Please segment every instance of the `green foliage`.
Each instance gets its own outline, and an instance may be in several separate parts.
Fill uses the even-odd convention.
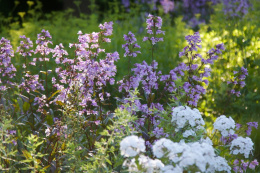
[[[130,135],[136,133],[132,127],[132,123],[136,120],[136,117],[132,116],[132,111],[138,111],[133,106],[134,100],[139,99],[135,96],[139,93],[136,91],[133,91],[131,99],[129,99],[130,103],[125,104],[123,109],[117,108],[114,113],[107,117],[107,123],[108,123],[106,127],[97,132],[98,137],[95,139],[93,139],[94,135],[89,135],[89,138],[87,137],[88,142],[95,140],[92,147],[83,141],[78,141],[79,139],[83,140],[89,131],[82,129],[83,133],[74,128],[78,135],[79,136],[72,138],[69,133],[69,136],[67,140],[71,142],[66,142],[66,149],[64,153],[68,154],[64,157],[68,160],[62,163],[64,168],[69,170],[78,172],[82,171],[93,172],[112,172],[114,169],[120,172],[123,161],[123,159],[118,150],[120,141],[125,137]],[[84,120],[80,122],[85,122]]]
[[[14,130],[14,126],[12,123],[13,120],[12,120],[11,116],[6,113],[1,106],[0,115],[0,159],[0,172],[8,171],[11,172],[16,170],[15,167],[15,166],[18,162],[16,157],[18,152],[16,147],[14,146],[16,141],[16,137],[14,135],[10,135],[7,131]]]

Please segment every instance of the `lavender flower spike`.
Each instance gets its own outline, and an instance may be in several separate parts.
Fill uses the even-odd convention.
[[[135,48],[142,48],[136,43],[134,43],[138,40],[135,37],[135,36],[131,31],[127,34],[129,35],[124,35],[124,39],[127,43],[122,45],[122,48],[125,48],[125,52],[126,51],[124,55],[124,57],[129,56],[136,57],[137,55],[137,53],[142,53],[139,51],[134,51]]]
[[[150,37],[145,37],[144,36],[143,41],[145,41],[149,40],[152,44],[153,45],[155,45],[157,42],[162,41],[163,41],[163,38],[160,38],[156,37],[156,35],[161,34],[165,35],[165,31],[162,31],[161,28],[162,24],[162,20],[161,17],[157,16],[152,16],[154,15],[149,14],[147,20],[146,19],[147,27],[147,32],[149,35],[153,35]]]

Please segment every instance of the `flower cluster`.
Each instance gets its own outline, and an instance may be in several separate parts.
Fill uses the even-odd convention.
[[[0,90],[4,91],[4,90],[8,89],[7,84],[11,85],[14,83],[9,79],[12,79],[15,75],[16,69],[12,63],[11,60],[12,57],[14,57],[14,52],[10,43],[10,41],[2,37],[0,41],[0,70],[1,74],[0,83]]]
[[[10,135],[14,137],[16,134],[17,133],[16,130],[7,130],[7,132],[6,136],[9,137]],[[14,138],[12,141],[13,145],[17,145],[17,142]]]
[[[138,160],[136,160],[137,153],[133,155],[134,159],[128,159],[124,162],[124,166],[127,167],[129,171],[157,172],[169,172],[173,171],[177,172],[181,172],[186,169],[192,168],[194,170],[204,172],[211,172],[220,171],[231,172],[231,167],[228,165],[226,160],[222,157],[216,155],[213,148],[210,144],[206,143],[192,142],[194,143],[175,143],[168,139],[163,138],[157,141],[156,141],[152,148],[153,153],[158,159],[153,160],[146,156],[142,155],[139,156]],[[165,158],[169,159],[168,164],[164,164],[160,159]],[[137,161],[140,166],[141,167],[137,167],[136,163]]]
[[[52,135],[56,135],[57,137],[64,136],[66,138],[67,138],[67,134],[66,129],[67,131],[67,125],[63,125],[62,127],[61,122],[58,118],[54,118],[54,125],[51,127],[47,127],[47,129],[45,131],[46,137],[48,137]]]
[[[246,77],[248,74],[248,72],[246,68],[242,67],[241,68],[239,71],[235,71],[233,72],[235,76],[234,78],[227,82],[227,83],[231,85],[233,89],[231,89],[230,93],[236,95],[238,98],[241,94],[239,90],[243,88],[245,85],[245,81],[244,81]]]
[[[256,160],[250,161],[252,162],[247,162],[243,160],[241,160],[235,159],[233,163],[234,166],[233,169],[235,172],[236,173],[240,172],[244,172],[244,171],[246,172],[248,168],[252,170],[255,170],[255,167],[259,165],[258,161]]]
[[[141,152],[145,152],[145,148],[144,141],[143,139],[133,135],[131,136],[129,136],[125,138],[120,142],[120,146],[121,154],[122,155],[126,157],[133,157],[140,153]]]
[[[183,9],[184,15],[183,19],[184,21],[188,21],[190,26],[193,27],[195,27],[201,23],[205,23],[206,22],[205,20],[206,18],[204,17],[210,15],[210,13],[214,10],[207,4],[212,1],[213,1],[213,5],[215,0],[198,0],[200,1],[194,0],[183,0]],[[200,18],[196,18],[195,14],[200,14]]]
[[[49,58],[46,57],[48,55],[52,52],[52,49],[48,47],[49,44],[53,44],[51,40],[52,38],[52,37],[49,32],[50,31],[46,30],[43,29],[37,36],[36,44],[37,44],[34,54],[39,53],[43,56],[45,57],[42,58],[38,58],[39,61],[49,61]]]
[[[100,24],[99,27],[101,30],[100,35],[101,33],[101,39],[102,37],[101,41],[106,42],[111,42],[111,39],[109,38],[103,38],[103,34],[105,36],[111,36],[113,31],[113,22],[111,21],[109,22],[105,22],[104,24]]]
[[[203,120],[201,115],[198,109],[191,109],[190,107],[186,106],[187,107],[181,106],[174,108],[172,112],[172,119],[171,121],[175,127],[175,132],[177,132],[181,130],[183,131],[183,137],[186,138],[190,136],[196,136],[196,132],[199,130],[204,129],[203,127],[205,124],[204,120]]]
[[[244,138],[242,137],[238,137],[232,141],[230,146],[231,154],[232,154],[236,155],[240,153],[240,154],[244,154],[245,158],[248,158],[250,153],[251,153],[253,149],[253,145],[254,145],[252,141],[249,137]]]
[[[100,48],[100,44],[103,42],[108,42],[108,40],[104,40],[103,35],[108,36],[112,34],[112,22],[108,22],[100,25],[101,32],[94,32],[90,34],[83,34],[80,30],[78,33],[78,44],[70,44],[70,47],[76,47],[75,53],[76,57],[73,59],[68,59],[66,56],[69,54],[63,49],[63,45],[57,45],[53,51],[56,63],[59,64],[61,63],[65,65],[62,67],[56,68],[56,73],[59,73],[58,80],[55,78],[52,80],[57,89],[60,90],[59,94],[53,101],[61,101],[62,103],[66,103],[70,105],[74,105],[75,100],[71,99],[72,96],[76,94],[80,105],[83,109],[80,110],[80,114],[87,113],[88,115],[93,114],[97,114],[97,110],[93,110],[102,102],[107,98],[110,97],[110,94],[102,91],[102,88],[106,86],[109,82],[112,86],[114,83],[114,77],[116,73],[116,67],[114,63],[119,59],[119,55],[117,52],[111,53],[106,53],[106,58],[97,60],[97,56],[98,56],[100,52],[105,52],[105,50]]]
[[[124,35],[124,39],[126,42],[126,44],[124,44],[123,43],[122,48],[125,48],[125,52],[124,57],[129,56],[136,57],[137,55],[137,53],[142,53],[139,51],[134,51],[135,48],[142,48],[136,43],[135,42],[137,41],[134,34],[130,31],[129,31],[128,35]]]
[[[183,95],[186,95],[188,104],[193,106],[197,106],[198,101],[201,95],[206,93],[206,91],[203,86],[203,83],[207,85],[208,81],[203,78],[211,76],[210,75],[210,71],[212,70],[208,67],[205,67],[205,65],[214,63],[214,61],[218,59],[218,54],[221,54],[222,50],[224,50],[224,46],[225,45],[221,44],[216,45],[216,48],[214,48],[210,49],[207,53],[208,58],[204,59],[201,54],[193,53],[196,52],[201,47],[200,42],[201,44],[201,39],[199,33],[197,32],[193,34],[195,35],[189,35],[185,37],[189,45],[185,47],[184,47],[183,51],[179,53],[179,57],[185,56],[188,60],[188,64],[182,63],[170,72],[170,75],[164,76],[162,80],[167,81],[166,84],[167,89],[171,91],[175,91],[175,83],[174,81],[179,78],[186,76],[185,73],[187,73],[188,79],[185,80],[188,81],[183,84],[183,88],[184,92]],[[196,63],[196,61],[199,57],[201,60],[200,65]]]
[[[33,56],[31,55],[35,52],[30,48],[33,48],[33,42],[29,39],[31,38],[27,38],[25,35],[21,35],[23,36],[20,36],[21,42],[20,40],[20,45],[21,46],[17,47],[17,51],[15,52],[17,52],[24,57],[29,56]]]
[[[248,10],[250,6],[250,4],[249,0],[223,0],[224,9],[223,10],[225,15],[227,15],[227,16],[232,18],[233,17],[242,17],[248,13]]]
[[[233,135],[234,133],[235,125],[235,121],[230,117],[228,118],[224,115],[222,115],[216,119],[213,125],[214,126],[214,130],[218,130],[224,138],[225,137],[229,135],[229,134]]]
[[[153,35],[150,37],[144,37],[143,40],[144,41],[150,40],[149,41],[153,44],[151,45],[155,45],[157,42],[162,41],[163,41],[163,38],[156,37],[156,35],[161,34],[165,34],[165,32],[161,30],[162,22],[162,21],[161,17],[150,15],[152,14],[149,14],[147,19],[146,21],[147,25],[146,30],[147,28],[147,32],[149,35]]]
[[[168,0],[161,0],[160,2],[163,8],[165,14],[166,14],[174,10],[174,1]]]
[[[248,129],[247,128],[246,132],[248,136],[251,135],[252,129],[253,126],[256,130],[258,127],[258,122],[249,122],[247,123]]]

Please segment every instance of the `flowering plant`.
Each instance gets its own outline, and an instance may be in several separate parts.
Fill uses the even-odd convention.
[[[202,113],[197,109],[200,97],[206,93],[207,79],[210,75],[210,68],[225,49],[223,44],[218,44],[203,56],[198,52],[202,41],[198,32],[185,37],[188,44],[178,55],[185,59],[167,74],[163,74],[158,69],[155,53],[155,45],[159,45],[164,39],[159,35],[165,33],[162,29],[162,18],[149,14],[146,21],[148,35],[143,38],[143,42],[149,41],[151,46],[151,63],[146,62],[136,63],[132,69],[131,59],[142,53],[134,33],[130,32],[122,38],[127,42],[121,47],[125,49],[124,56],[128,58],[128,75],[116,83],[115,78],[117,70],[115,63],[120,57],[118,52],[106,53],[102,45],[112,42],[109,37],[113,32],[113,22],[107,22],[99,25],[100,31],[84,34],[79,30],[77,43],[70,43],[69,48],[73,49],[74,53],[72,59],[62,44],[57,45],[52,48],[52,37],[48,30],[43,30],[37,36],[35,49],[31,40],[25,36],[21,36],[20,46],[16,50],[23,59],[22,69],[17,69],[12,63],[11,58],[15,54],[8,39],[2,38],[0,43],[1,47],[0,58],[1,72],[1,98],[2,102],[1,113],[10,117],[9,121],[5,117],[0,119],[4,123],[0,127],[3,143],[0,147],[0,168],[9,171],[20,171],[24,170],[38,172],[50,171],[99,172],[126,171],[135,172],[174,172],[191,171],[210,172],[233,171],[237,172],[248,168],[254,170],[258,164],[257,160],[252,161],[253,142],[249,136],[253,127],[257,128],[257,122],[248,122],[246,131],[231,118],[224,115],[218,117],[213,125],[214,130],[209,132],[209,128],[204,121]],[[231,82],[238,93],[239,88],[245,86],[246,69],[242,67],[241,72],[237,73],[239,82],[235,82],[236,76]],[[122,96],[115,110],[112,103],[117,93],[113,91],[109,92],[109,87],[119,91]],[[56,63],[55,69],[50,69],[47,63]],[[19,76],[17,71],[21,71],[22,77],[13,78]]]

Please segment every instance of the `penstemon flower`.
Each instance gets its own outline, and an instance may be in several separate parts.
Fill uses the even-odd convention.
[[[163,8],[165,14],[166,14],[174,10],[174,1],[168,0],[161,0],[160,2]]]
[[[242,17],[248,13],[248,10],[250,6],[250,2],[247,0],[224,0],[223,3],[224,7],[223,8],[224,14],[228,17],[232,17],[230,18],[237,17]]]
[[[230,93],[236,95],[238,98],[241,94],[240,91],[238,90],[240,90],[246,85],[244,79],[245,81],[245,79],[248,74],[248,72],[246,68],[242,67],[241,68],[239,71],[235,71],[233,72],[234,76],[231,80],[226,83],[229,85],[231,85],[232,89],[231,88]]]
[[[21,46],[17,47],[17,51],[15,52],[17,52],[24,57],[29,56],[33,56],[31,55],[35,52],[34,51],[29,49],[33,48],[33,42],[29,39],[31,38],[28,38],[24,35],[19,37],[23,40],[20,41],[20,45]],[[25,65],[27,65],[26,63]]]
[[[205,65],[215,63],[213,62],[219,58],[217,54],[221,54],[222,50],[224,50],[224,45],[220,44],[216,45],[216,48],[212,48],[207,54],[208,59],[204,59],[201,54],[194,53],[201,47],[201,40],[200,36],[198,32],[193,35],[189,35],[185,37],[189,45],[184,47],[183,51],[179,53],[179,57],[186,57],[189,63],[180,63],[177,67],[170,71],[170,75],[162,75],[160,80],[165,82],[165,90],[172,92],[176,92],[182,89],[184,90],[180,92],[182,96],[186,96],[185,102],[192,106],[196,107],[201,94],[205,94],[206,90],[204,89],[203,84],[207,85],[208,81],[203,78],[211,76],[210,75],[211,68],[205,66]],[[181,79],[185,81],[183,84],[182,88],[177,88],[181,86],[176,86],[177,79]],[[174,99],[178,99],[175,96]],[[197,63],[195,62],[201,60]]]
[[[158,42],[163,41],[163,38],[156,37],[156,35],[161,34],[165,35],[165,32],[161,30],[162,22],[162,21],[161,17],[150,15],[152,14],[149,14],[147,19],[146,21],[147,25],[146,30],[147,28],[147,33],[152,36],[146,37],[145,38],[144,36],[143,41],[147,41],[148,39],[150,41],[152,45],[154,45]]]
[[[9,88],[8,85],[14,85],[14,83],[10,81],[15,75],[16,77],[15,71],[16,73],[16,69],[14,66],[11,61],[11,58],[14,57],[14,52],[9,40],[8,40],[3,37],[2,37],[0,41],[0,70],[1,74],[0,83],[0,90],[4,91],[8,89]]]
[[[124,44],[123,43],[122,48],[125,48],[125,52],[124,57],[129,56],[136,57],[137,55],[137,53],[141,53],[141,52],[136,50],[135,52],[134,49],[137,48],[142,48],[136,43],[135,42],[137,41],[134,34],[130,31],[129,31],[128,35],[124,35],[124,39],[126,42],[126,44]]]

